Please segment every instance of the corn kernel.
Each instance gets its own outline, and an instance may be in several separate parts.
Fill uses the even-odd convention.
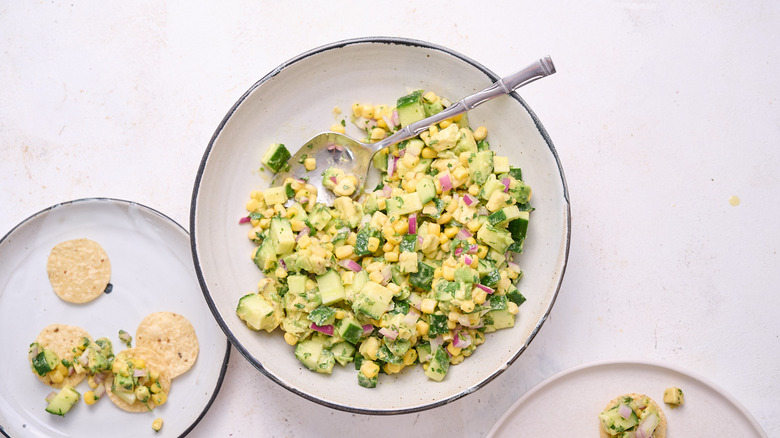
[[[387,242],[382,246],[383,252],[392,252],[395,247],[395,245],[390,242]]]
[[[428,102],[430,103],[435,102],[438,98],[434,91],[428,91],[423,95],[423,99]]]
[[[420,310],[424,313],[431,314],[433,313],[435,309],[437,304],[437,300],[429,298],[426,298],[421,301],[420,308]]]
[[[160,406],[164,404],[167,400],[167,396],[166,392],[162,391],[152,395],[151,398],[155,405]]]
[[[507,311],[512,314],[515,315],[517,314],[519,310],[517,304],[511,301],[507,303]]]
[[[479,126],[474,132],[474,138],[476,141],[480,141],[485,139],[487,135],[487,131],[486,127],[482,126]]]
[[[155,432],[159,432],[161,429],[163,424],[163,420],[162,418],[158,418],[154,420],[152,424],[152,428]]]
[[[434,269],[434,279],[437,279],[442,277],[443,276],[443,272],[442,268],[438,267]]]
[[[446,266],[442,268],[443,270],[442,277],[447,280],[450,281],[454,281],[454,276],[455,268],[447,266]]]
[[[376,377],[379,371],[379,366],[375,362],[366,360],[361,364],[360,371],[363,375],[370,379],[371,378]]]
[[[367,119],[373,118],[375,114],[374,107],[370,105],[367,105],[363,106],[362,111],[360,116]]]
[[[418,334],[421,335],[426,335],[428,332],[429,328],[429,324],[424,321],[420,320],[419,319],[415,325],[415,328]]]
[[[449,223],[452,219],[452,215],[449,213],[445,213],[440,216],[440,218],[435,221],[439,224],[445,224]]]
[[[391,283],[388,283],[386,287],[395,295],[399,294],[402,290],[402,288],[394,283],[390,282]]]
[[[84,393],[84,400],[87,405],[92,405],[97,401],[98,397],[96,397],[94,392],[92,391],[88,391]]]
[[[462,303],[460,307],[463,312],[469,313],[473,311],[475,307],[475,303],[471,300],[467,300]]]
[[[354,116],[357,117],[361,117],[363,112],[363,105],[359,104],[360,103],[356,103],[352,105],[352,111]]]
[[[448,320],[447,325],[448,325],[448,329],[453,330],[457,327],[458,322],[453,320]]]
[[[263,201],[263,192],[258,190],[255,190],[250,192],[250,197],[257,200],[258,201]]]
[[[397,220],[393,223],[392,227],[394,231],[401,234],[405,234],[408,230],[409,226],[408,221],[401,219]]]
[[[291,218],[291,225],[292,231],[297,232],[299,232],[306,228],[306,224],[302,221],[298,219],[293,218],[292,220]],[[290,209],[290,211],[295,211],[292,209]]]
[[[407,167],[410,168],[414,168],[419,162],[419,158],[416,156],[412,154],[405,154],[402,159],[403,164]]]
[[[442,129],[444,129],[451,125],[452,123],[451,119],[445,119],[439,123],[439,127]]]
[[[406,366],[403,363],[399,364],[385,363],[384,367],[383,368],[384,370],[388,375],[398,373]]]
[[[335,250],[335,254],[338,259],[344,259],[354,254],[354,247],[351,245],[343,245]]]
[[[284,337],[285,342],[289,344],[290,345],[296,345],[298,341],[298,337],[295,335],[291,333],[287,332],[285,332]]]
[[[472,292],[472,299],[475,304],[482,304],[486,301],[487,297],[487,292],[481,289],[477,288]]]
[[[246,207],[247,211],[252,212],[256,210],[260,204],[258,200],[251,198],[248,202],[247,200]]]
[[[455,237],[459,231],[460,230],[456,227],[446,227],[444,231],[444,235],[451,239]]]
[[[437,158],[438,154],[436,151],[429,147],[426,147],[422,149],[421,153],[421,157],[423,158],[430,159]]]
[[[369,280],[373,281],[373,282],[381,284],[384,279],[384,278],[383,274],[379,271],[374,271],[369,274]]]
[[[473,233],[478,231],[481,226],[480,222],[476,220],[472,220],[467,223],[467,228]]]
[[[311,243],[311,237],[307,235],[304,235],[298,239],[297,246],[301,249],[306,249]]]
[[[378,250],[379,248],[380,241],[378,238],[374,237],[370,237],[368,240],[367,245],[367,250],[370,252],[374,252]]]
[[[65,375],[56,370],[52,372],[48,375],[53,383],[60,383],[64,381]]]
[[[394,251],[390,251],[385,253],[385,259],[389,262],[397,262],[399,258],[399,253]]]
[[[312,157],[311,157],[304,159],[304,166],[306,170],[311,171],[315,169],[316,167],[316,158]],[[341,127],[342,131],[345,130],[343,129],[345,128]],[[336,132],[338,131],[333,131]],[[343,133],[345,132],[340,132]]]
[[[268,229],[270,226],[270,219],[266,218],[259,220],[259,226],[263,229]]]
[[[464,355],[462,354],[460,355],[452,356],[450,359],[450,365],[456,365],[462,363],[464,359]]]
[[[453,355],[451,356],[456,356],[460,354],[462,349],[458,347],[455,347],[451,342],[449,345],[448,343],[447,350]]]
[[[371,130],[370,139],[374,141],[380,140],[385,138],[387,133],[388,132],[384,129],[379,127],[376,127]]]
[[[406,365],[412,365],[415,361],[417,358],[417,353],[416,349],[412,348],[411,348],[404,354],[403,359],[403,364]]]

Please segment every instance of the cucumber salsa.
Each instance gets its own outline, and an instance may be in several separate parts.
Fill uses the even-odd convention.
[[[238,222],[252,225],[247,237],[256,244],[250,258],[265,275],[254,292],[239,298],[236,314],[251,330],[272,332],[279,327],[300,363],[313,372],[328,374],[337,366],[355,366],[359,386],[376,387],[380,374],[397,374],[407,367],[420,365],[429,379],[442,382],[452,365],[460,364],[486,340],[485,333],[513,327],[524,297],[515,286],[523,273],[513,258],[522,251],[532,209],[530,205],[531,189],[522,179],[522,170],[511,166],[507,157],[497,156],[488,144],[486,127],[471,128],[466,114],[442,121],[417,136],[374,155],[373,166],[381,172],[381,183],[372,191],[360,194],[354,201],[357,178],[332,167],[316,172],[316,162],[307,158],[308,180],[287,179],[282,186],[252,192],[245,206],[249,214]],[[348,118],[365,133],[365,140],[375,142],[409,124],[439,112],[452,103],[432,92],[419,90],[399,98],[395,106],[354,104]],[[274,172],[284,167],[289,152],[278,142],[269,151],[262,163]],[[311,178],[323,178],[323,186],[339,195],[332,208],[316,202],[316,188],[307,182]],[[346,116],[330,129],[344,133]]]

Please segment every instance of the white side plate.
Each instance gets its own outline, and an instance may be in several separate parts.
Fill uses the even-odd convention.
[[[705,380],[682,370],[649,362],[601,362],[582,366],[557,374],[535,387],[518,400],[500,419],[489,434],[489,438],[528,436],[598,436],[599,421],[597,416],[606,406],[609,401],[625,393],[642,393],[654,399],[662,408],[668,420],[667,434],[671,437],[708,437],[753,438],[766,436],[752,416],[732,397]],[[680,387],[684,394],[684,403],[681,407],[673,409],[663,403],[663,391],[670,386]]]
[[[179,437],[190,431],[205,413],[219,390],[226,368],[229,352],[229,344],[204,304],[195,275],[186,231],[168,217],[139,204],[109,199],[87,199],[55,205],[32,216],[10,231],[0,242],[0,349],[3,353],[3,369],[0,375],[0,430],[14,437],[73,437],[96,436],[127,437],[150,436],[152,420],[163,417],[164,425],[157,437]],[[105,396],[93,406],[86,405],[82,398],[64,418],[45,413],[45,397],[53,389],[38,381],[31,371],[27,357],[28,346],[46,325],[60,323],[84,327],[94,338],[107,337],[112,340],[115,354],[126,347],[118,340],[118,330],[123,329],[134,335],[138,325],[146,315],[158,311],[170,311],[184,315],[194,325],[200,346],[199,356],[192,369],[174,380],[167,403],[151,413],[128,413],[118,408]],[[59,242],[82,237],[97,241],[106,250],[112,265],[111,283],[113,291],[85,304],[70,304],[55,296],[48,279],[46,265],[50,249]],[[83,394],[90,388],[84,380],[76,389]]]

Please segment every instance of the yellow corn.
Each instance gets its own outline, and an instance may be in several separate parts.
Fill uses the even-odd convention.
[[[397,252],[392,251],[390,252],[386,252],[385,255],[385,259],[390,262],[397,262],[399,258],[399,253]]]
[[[462,354],[460,355],[452,356],[450,359],[450,365],[456,365],[463,362],[464,358],[464,355]]]
[[[258,207],[260,203],[257,199],[251,198],[248,202],[247,200],[246,207],[247,211],[251,212],[255,211]]]
[[[377,121],[377,125],[378,127],[383,129],[387,129],[388,126],[386,122],[383,118],[378,118]]]
[[[445,213],[440,216],[440,218],[435,221],[439,224],[445,224],[449,223],[452,219],[452,215],[449,213]]]
[[[374,362],[365,360],[361,365],[360,372],[368,378],[376,377],[379,371],[379,366]]]
[[[354,254],[354,247],[351,245],[343,245],[335,250],[335,254],[338,259],[344,259],[349,257]]]
[[[443,272],[442,268],[438,267],[434,269],[434,279],[437,279],[442,277],[443,276]]]
[[[361,116],[368,119],[373,118],[375,113],[374,112],[374,107],[370,105],[364,105],[362,109]]]
[[[405,234],[408,230],[409,226],[407,221],[402,219],[399,219],[393,223],[392,227],[394,231],[401,234]]]
[[[380,140],[385,138],[387,131],[386,132],[384,128],[376,127],[371,130],[370,139],[374,141]]]
[[[406,365],[412,365],[416,359],[417,357],[417,352],[414,348],[410,348],[404,355],[403,358],[403,364]]]
[[[84,393],[84,400],[87,405],[93,405],[97,400],[98,399],[93,391],[88,391]]]
[[[482,259],[486,258],[488,251],[488,250],[487,246],[481,245],[478,246],[477,256],[481,259]]]
[[[306,224],[302,221],[298,219],[293,218],[292,220],[291,218],[291,225],[292,231],[299,232],[305,228]],[[295,211],[294,209],[290,209],[289,211]]]
[[[476,141],[480,141],[485,139],[487,135],[487,131],[486,127],[482,126],[479,126],[474,132],[474,138]]]
[[[428,91],[423,95],[423,99],[430,103],[435,102],[438,98],[434,91]]]
[[[374,237],[370,237],[368,240],[367,245],[367,250],[370,252],[374,252],[378,250],[379,248],[380,241],[378,238]]]
[[[429,147],[424,147],[421,152],[421,156],[422,158],[431,159],[435,158],[439,155],[436,151]]]
[[[154,405],[160,406],[164,404],[167,400],[167,394],[163,391],[161,391],[151,396],[152,401],[156,404]]]
[[[363,112],[363,105],[359,104],[360,103],[356,103],[352,105],[352,111],[354,116],[357,117],[361,117]]]
[[[472,293],[472,299],[475,304],[482,304],[486,301],[487,297],[487,292],[481,289],[477,288]]]
[[[311,243],[311,239],[308,235],[304,235],[298,239],[297,246],[301,249],[306,249]]]
[[[304,159],[304,166],[306,170],[311,171],[315,169],[316,167],[316,159],[317,158],[311,157]],[[339,128],[340,126],[342,132],[340,133],[343,133],[344,128],[339,125]],[[339,131],[335,131],[333,132],[337,132]]]
[[[418,334],[422,336],[427,334],[429,329],[429,324],[424,321],[420,320],[419,319],[415,325],[415,328]]]
[[[156,432],[160,431],[162,427],[163,423],[163,419],[162,418],[158,418],[154,420],[152,424],[152,429]]]
[[[331,124],[330,131],[331,131],[344,134],[345,132],[345,127],[340,124],[333,124],[332,126]],[[304,162],[304,166],[306,166],[305,161]],[[312,169],[308,169],[307,167],[307,170],[314,170]]]
[[[261,201],[265,198],[263,198],[263,192],[261,191],[255,190],[251,192],[250,193],[250,197],[259,201]]]
[[[451,125],[452,123],[451,119],[445,119],[439,123],[439,127],[442,129],[444,129]]]
[[[469,313],[473,311],[475,307],[475,303],[471,300],[467,300],[462,303],[460,307],[463,312]]]
[[[389,375],[392,374],[399,373],[405,366],[403,363],[399,364],[385,363],[384,367],[383,367],[385,372]]]
[[[452,330],[454,330],[457,326],[458,322],[457,321],[449,320],[448,320],[447,324],[449,329]]]
[[[519,310],[517,304],[514,304],[516,303],[510,301],[510,302],[507,303],[507,309],[511,314],[515,315],[517,314]]]
[[[449,345],[448,343],[447,350],[453,355],[451,356],[456,356],[460,354],[462,349],[458,347],[455,347],[451,342]]]
[[[481,226],[480,222],[477,220],[470,220],[467,224],[468,229],[473,233],[478,231]]]
[[[395,245],[390,242],[387,242],[382,246],[383,252],[392,252],[395,247]]]
[[[60,383],[64,381],[65,375],[56,370],[52,372],[48,375],[53,383]]]
[[[376,271],[369,273],[369,280],[370,280],[376,283],[381,283],[384,279],[384,277],[381,272],[377,271]]]
[[[451,239],[460,231],[457,227],[446,227],[444,231],[444,235]]]
[[[426,298],[421,301],[420,308],[422,312],[428,314],[432,314],[436,307],[437,303],[436,299]]]
[[[289,332],[285,332],[284,337],[285,342],[289,344],[290,345],[296,345],[298,341],[298,337]]]

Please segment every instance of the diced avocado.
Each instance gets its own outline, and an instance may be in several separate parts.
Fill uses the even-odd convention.
[[[419,162],[410,170],[413,172],[426,174],[429,172],[433,159],[424,158],[420,158]]]
[[[134,389],[135,384],[132,376],[130,376],[119,374],[115,374],[113,382],[113,389],[115,393],[132,393]]]
[[[493,248],[500,253],[504,253],[513,242],[510,232],[504,229],[498,228],[495,227],[486,222],[482,226],[477,233],[477,239],[483,243]]]
[[[429,117],[436,114],[440,112],[444,109],[441,99],[436,99],[432,101],[426,100],[423,94],[423,98],[422,100],[424,109],[425,117]]]
[[[457,289],[457,283],[449,281],[443,278],[439,278],[434,286],[435,297],[437,301],[444,302],[448,302],[452,300]]]
[[[423,177],[425,178],[420,179],[416,185],[416,191],[419,195],[420,201],[423,205],[428,203],[436,197],[436,187],[432,178],[428,177]]]
[[[471,284],[478,283],[479,279],[478,271],[468,266],[463,266],[455,270],[454,274],[454,278],[455,282],[462,283],[467,283]]]
[[[418,262],[418,271],[410,274],[409,279],[410,284],[416,287],[426,290],[430,290],[432,283],[435,269],[427,264],[422,262]]]
[[[66,384],[49,403],[45,410],[50,413],[55,415],[64,416],[78,401],[80,397],[80,393],[71,386]]]
[[[287,166],[288,161],[291,157],[290,153],[284,145],[280,143],[273,143],[267,150],[261,160],[262,163],[268,168],[275,173],[277,173]]]
[[[395,215],[405,215],[422,210],[421,194],[417,193],[409,193],[387,199],[386,202],[388,216]]]
[[[270,332],[274,330],[279,324],[283,316],[281,310],[276,307],[273,303],[261,295],[256,293],[246,295],[240,299],[236,311],[237,316],[244,321],[250,329],[258,331],[263,330]]]
[[[326,374],[331,374],[333,368],[335,364],[335,355],[329,350],[323,349],[317,362],[317,367],[316,372]]]
[[[289,219],[280,217],[271,217],[269,238],[273,243],[276,254],[284,254],[291,253],[295,246],[295,238],[292,232],[291,224]]]
[[[489,150],[484,151],[479,151],[468,158],[469,170],[471,177],[471,181],[476,184],[482,185],[493,172],[493,152]]]
[[[378,360],[383,362],[397,365],[403,363],[403,358],[396,355],[391,351],[386,343],[379,348],[376,356]]]
[[[40,376],[44,376],[55,368],[59,362],[58,358],[55,352],[46,348],[42,348],[37,342],[30,345],[30,349],[37,348],[39,351],[37,355],[32,358],[32,369]]]
[[[516,205],[510,205],[512,206],[505,207],[493,213],[488,216],[488,223],[495,226],[499,226],[519,218],[522,216],[528,216],[528,212],[522,212],[519,209]],[[525,215],[521,214],[525,213]],[[526,223],[527,225],[527,218]]]
[[[347,285],[345,288],[345,292],[348,300],[353,301],[357,295],[363,287],[369,280],[368,274],[366,270],[362,270],[355,274],[352,284]]]
[[[321,174],[323,175],[322,186],[330,190],[333,190],[337,183],[334,179],[338,180],[339,176],[343,175],[343,171],[339,171],[339,169],[332,167],[327,169]]]
[[[268,206],[272,206],[278,204],[284,204],[288,199],[286,188],[284,186],[275,187],[269,188],[263,191],[263,197],[265,201]]]
[[[429,365],[424,374],[431,379],[439,382],[443,380],[447,373],[450,362],[449,357],[442,346],[439,346],[434,353]]]
[[[132,404],[136,401],[136,397],[133,391],[129,392],[120,391],[115,387],[112,388],[112,393],[113,393],[119,398],[128,404]]]
[[[296,202],[292,202],[290,206],[286,208],[289,212],[290,208],[296,212],[294,216],[295,218],[304,222],[308,220],[308,215],[305,209],[300,203]]]
[[[359,369],[357,376],[359,386],[367,388],[375,388],[377,384],[377,375],[370,378],[366,376]]]
[[[501,329],[513,327],[515,322],[515,315],[505,309],[503,310],[492,310],[486,313],[484,317],[485,320],[486,332],[490,332]]]
[[[673,408],[681,406],[684,402],[684,396],[683,392],[680,388],[676,387],[669,387],[664,391],[663,396],[663,402],[669,405]]]
[[[331,269],[324,274],[316,277],[320,296],[323,305],[327,306],[342,300],[345,298],[345,290],[340,277],[336,271]]]
[[[432,357],[431,352],[431,348],[430,343],[426,342],[419,342],[415,347],[417,351],[418,361],[421,363],[425,363],[430,361]]]
[[[327,206],[318,203],[314,207],[311,214],[309,216],[309,222],[319,231],[325,228],[325,227],[332,218],[332,217]]]
[[[459,131],[459,136],[453,151],[457,156],[464,152],[475,153],[479,151],[478,146],[474,138],[473,133],[470,129],[461,128]]]
[[[433,200],[425,205],[422,211],[422,214],[434,219],[440,218],[442,213],[447,205],[439,198],[434,198]]]
[[[90,373],[95,374],[110,368],[110,365],[108,357],[104,356],[101,349],[99,345],[93,345],[87,348],[87,355],[88,363],[87,367]]]
[[[357,343],[363,335],[364,331],[363,327],[358,322],[355,318],[350,315],[338,321],[336,327],[337,332],[340,337],[353,344],[357,344]]]
[[[426,116],[422,98],[423,90],[417,90],[407,95],[400,97],[397,101],[396,106],[401,126],[403,127],[420,120],[424,119]]]
[[[599,414],[599,417],[605,430],[611,435],[616,435],[637,425],[639,422],[638,418],[632,409],[631,414],[628,419],[622,417],[618,411],[620,404],[606,410]]]
[[[319,372],[318,364],[323,351],[324,351],[324,344],[318,337],[315,337],[301,341],[297,344],[295,350],[295,357],[305,366],[310,370]]]
[[[345,366],[350,362],[354,361],[354,355],[356,350],[354,346],[347,342],[338,342],[331,347],[330,350],[332,352],[335,359],[340,365]]]
[[[505,187],[501,181],[497,179],[495,174],[488,175],[482,188],[479,195],[483,200],[489,200],[493,193],[497,190],[504,191]]]
[[[324,326],[333,325],[335,321],[335,317],[336,309],[332,307],[326,306],[320,306],[311,311],[308,315],[308,319],[318,326],[322,327]]]
[[[510,169],[509,161],[508,157],[500,156],[493,156],[493,172],[497,174],[508,173]]]
[[[374,319],[378,319],[386,312],[393,297],[393,292],[389,289],[372,281],[368,281],[357,295],[352,307],[354,311],[362,313]]]
[[[386,151],[384,151],[375,154],[372,158],[373,167],[382,172],[387,172],[387,157],[388,155]]]

